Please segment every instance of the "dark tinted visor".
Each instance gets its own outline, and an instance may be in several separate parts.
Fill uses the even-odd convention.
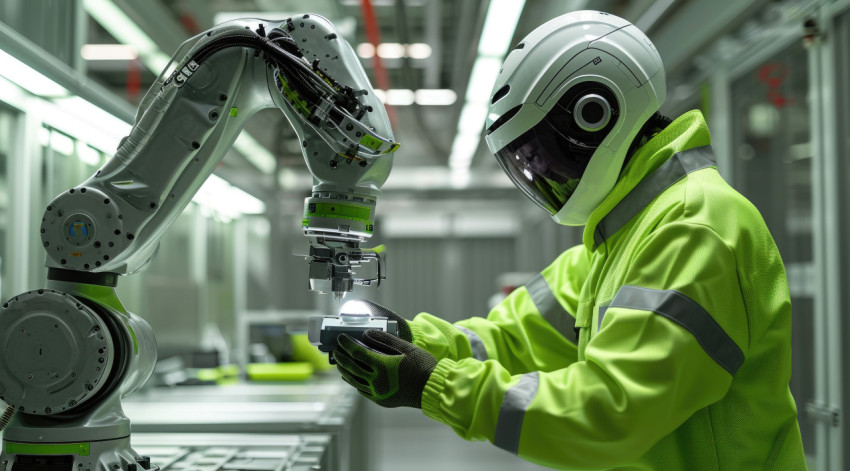
[[[554,215],[563,207],[575,190],[596,147],[585,144],[563,133],[570,128],[563,121],[570,118],[566,109],[556,105],[554,109],[539,123],[497,152],[495,156],[504,170],[518,188],[539,206]]]

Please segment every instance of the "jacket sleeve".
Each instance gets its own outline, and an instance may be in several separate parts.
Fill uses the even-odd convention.
[[[414,343],[430,352],[438,359],[460,360],[470,358],[477,360],[494,360],[512,373],[558,369],[576,361],[576,334],[574,327],[579,294],[589,269],[589,263],[586,249],[580,245],[567,250],[552,264],[525,286],[515,290],[501,303],[489,312],[487,318],[475,317],[452,324],[428,313],[420,313],[411,323]]]
[[[422,402],[424,414],[452,427],[459,435],[470,440],[487,440],[528,460],[556,468],[588,468],[613,467],[633,462],[697,411],[724,397],[747,351],[747,318],[737,276],[734,252],[711,230],[700,225],[670,224],[649,237],[625,269],[623,285],[605,311],[601,328],[586,345],[585,358],[559,370],[514,374],[494,361],[441,359],[426,386]]]

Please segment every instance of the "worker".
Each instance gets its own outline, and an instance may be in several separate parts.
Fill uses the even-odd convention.
[[[779,252],[758,210],[721,178],[712,155],[706,123],[700,111],[690,111],[671,121],[657,113],[665,98],[665,75],[657,49],[639,29],[614,15],[584,10],[560,16],[535,29],[509,54],[493,88],[485,133],[489,149],[519,189],[561,224],[584,226],[582,244],[567,250],[524,287],[516,290],[484,318],[475,317],[452,324],[424,312],[409,321],[379,306],[371,304],[372,312],[399,321],[399,336],[369,330],[360,342],[343,336],[333,356],[344,379],[378,405],[416,407],[469,440],[486,440],[526,460],[553,468],[718,469],[804,470],[806,466],[795,404],[788,385],[791,372],[791,307],[787,279]]]

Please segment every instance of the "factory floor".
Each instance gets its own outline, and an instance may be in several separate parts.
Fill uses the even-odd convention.
[[[372,432],[371,440],[373,452],[372,469],[376,471],[431,471],[435,470],[456,471],[540,471],[549,469],[526,462],[494,446],[488,442],[468,442],[462,439],[451,429],[424,416],[420,410],[407,408],[385,409],[369,403],[364,405],[368,410],[368,419]]]

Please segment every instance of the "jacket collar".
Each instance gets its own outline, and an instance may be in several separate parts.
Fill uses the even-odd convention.
[[[701,111],[695,110],[683,114],[636,151],[612,190],[599,206],[592,212],[584,229],[583,238],[583,243],[588,250],[594,250],[600,237],[593,237],[598,232],[597,227],[603,219],[617,207],[637,185],[669,160],[673,155],[685,150],[709,145],[710,139],[708,129]]]

